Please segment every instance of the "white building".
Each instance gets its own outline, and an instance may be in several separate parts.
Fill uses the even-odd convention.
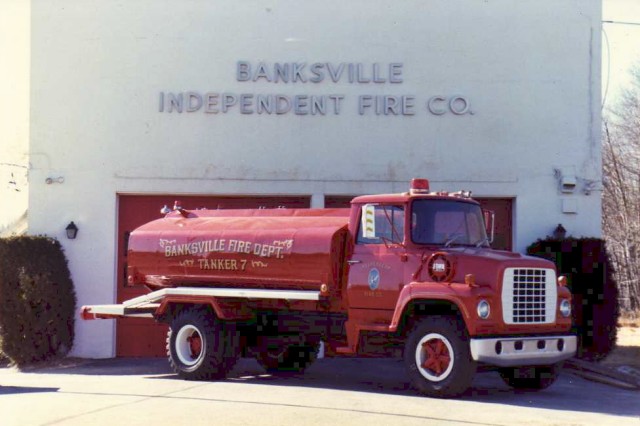
[[[412,177],[429,177],[433,189],[469,189],[500,213],[498,245],[520,251],[561,224],[574,236],[600,236],[601,210],[600,104],[601,0],[448,1],[444,0],[256,1],[212,1],[4,0],[0,6],[0,195],[2,202],[0,225],[7,233],[24,223],[28,233],[55,236],[64,244],[80,304],[112,303],[129,295],[121,286],[126,232],[159,214],[159,208],[179,197],[185,206],[334,206],[357,194],[405,191]],[[140,338],[140,325],[116,327],[112,321],[78,322],[73,355],[92,358],[160,352],[164,343],[157,326]],[[79,228],[78,238],[68,241],[64,229],[72,220]]]

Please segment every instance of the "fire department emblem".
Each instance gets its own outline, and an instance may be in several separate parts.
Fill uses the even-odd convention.
[[[427,262],[427,270],[432,280],[436,282],[451,282],[455,273],[455,269],[456,265],[455,258],[447,253],[443,252],[436,252],[430,256]]]
[[[379,287],[380,281],[380,273],[378,269],[377,268],[373,268],[369,271],[368,280],[369,287],[371,290],[375,290]]]

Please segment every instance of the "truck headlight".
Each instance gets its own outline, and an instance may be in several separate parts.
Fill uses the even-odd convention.
[[[559,309],[562,316],[566,318],[570,316],[571,314],[571,305],[568,299],[563,299],[560,304],[560,308]]]
[[[480,319],[486,319],[489,317],[490,313],[490,307],[489,303],[485,300],[481,300],[478,302],[477,309],[477,313]]]

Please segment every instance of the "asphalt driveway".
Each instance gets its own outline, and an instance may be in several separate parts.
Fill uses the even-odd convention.
[[[640,424],[640,392],[621,389],[593,382],[565,373],[554,386],[542,392],[532,393],[516,392],[504,385],[496,373],[482,373],[477,375],[472,388],[460,399],[441,400],[422,397],[409,388],[402,363],[396,360],[344,359],[320,359],[302,375],[274,376],[266,374],[254,360],[242,359],[227,380],[215,382],[190,382],[177,379],[163,359],[112,359],[93,361],[81,361],[64,366],[35,369],[23,372],[10,368],[0,368],[0,424],[4,426],[17,425],[183,425],[363,425],[453,425],[603,425]]]

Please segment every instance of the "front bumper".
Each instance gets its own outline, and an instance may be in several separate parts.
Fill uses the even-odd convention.
[[[471,357],[476,361],[501,367],[507,367],[531,365],[550,365],[567,359],[575,355],[577,348],[577,337],[573,335],[565,335],[561,336],[506,337],[492,338],[473,338],[470,342]]]

